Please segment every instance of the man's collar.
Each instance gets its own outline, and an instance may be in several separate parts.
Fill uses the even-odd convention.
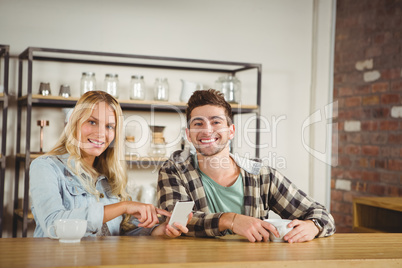
[[[247,172],[254,175],[258,175],[260,172],[262,165],[262,163],[258,161],[239,156],[238,154],[230,154],[230,156],[236,163],[239,167],[243,169]],[[190,157],[197,157],[192,154],[191,154],[189,150],[185,150],[183,151],[177,151],[172,154],[170,158],[172,160],[177,163],[182,163],[192,158]],[[198,166],[198,162],[196,165],[195,163],[195,168],[199,167]]]

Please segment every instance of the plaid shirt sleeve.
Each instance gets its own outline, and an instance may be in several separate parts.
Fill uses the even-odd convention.
[[[197,236],[201,237],[210,236],[220,236],[225,234],[227,232],[219,232],[219,219],[223,213],[210,213],[208,208],[206,196],[199,173],[195,168],[192,162],[192,156],[183,161],[177,161],[177,158],[182,156],[178,153],[174,153],[172,157],[163,164],[159,171],[157,190],[158,207],[167,211],[172,212],[176,202],[193,200],[195,202],[195,206],[193,210],[193,217],[187,226],[189,232],[184,235],[191,236]]]
[[[272,168],[264,166],[261,170],[259,175],[258,175],[262,189],[260,189],[263,205],[265,217],[267,217],[268,210],[272,210],[283,218],[290,219],[308,220],[314,218],[318,220],[323,228],[322,232],[318,236],[320,237],[329,236],[335,233],[335,223],[331,214],[327,211],[323,205],[315,201],[279,172]],[[263,219],[261,211],[255,211],[259,206],[252,206],[254,207],[249,209],[254,212],[250,212]],[[253,200],[254,197],[246,195],[247,189],[245,192],[245,199]],[[252,175],[247,179],[252,181]],[[256,203],[255,201],[251,201],[248,203]]]

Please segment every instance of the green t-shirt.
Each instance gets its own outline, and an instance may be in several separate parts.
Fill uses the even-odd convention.
[[[199,169],[197,156],[194,155],[196,166],[201,175],[201,179],[203,183],[209,210],[213,213],[224,212],[232,212],[240,214],[244,214],[244,194],[243,181],[241,173],[239,175],[235,183],[228,187],[221,186],[208,176]]]

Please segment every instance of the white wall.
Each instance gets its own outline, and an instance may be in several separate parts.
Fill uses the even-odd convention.
[[[149,1],[128,0],[108,1],[104,0],[78,1],[24,0],[20,1],[0,0],[0,44],[10,44],[12,56],[16,56],[29,46],[83,50],[216,60],[262,63],[262,115],[270,125],[270,133],[262,134],[262,142],[270,145],[260,154],[300,187],[328,207],[329,179],[328,166],[311,157],[303,145],[302,138],[302,125],[312,111],[323,108],[329,102],[332,88],[330,83],[331,57],[332,1],[320,0],[225,0],[187,1],[181,0],[165,1],[161,0]],[[11,62],[10,91],[13,100],[9,114],[8,141],[8,155],[15,155],[16,110],[15,106],[16,84],[16,62],[14,57]],[[5,202],[6,208],[5,230],[3,237],[10,236],[14,177],[13,159],[11,156],[7,163]],[[325,152],[326,129],[317,127],[305,129],[305,141],[309,146]],[[157,178],[154,173],[135,170],[136,184],[141,184],[142,177],[148,184]],[[51,138],[58,135],[59,127],[50,127],[46,134]],[[49,119],[53,122],[61,121],[62,115],[56,113]],[[34,115],[40,117],[47,113],[39,111]],[[316,17],[318,29],[312,26]],[[272,134],[276,119],[276,135]],[[249,94],[242,92],[246,101]],[[57,92],[59,84],[52,89]],[[239,152],[248,152],[243,147]],[[331,155],[328,149],[324,155]],[[51,70],[44,69],[52,76]]]

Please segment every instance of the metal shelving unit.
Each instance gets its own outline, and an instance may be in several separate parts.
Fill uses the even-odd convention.
[[[24,107],[26,115],[26,123],[25,127],[26,133],[31,133],[32,107],[73,107],[79,98],[65,98],[50,96],[32,95],[33,62],[37,61],[84,64],[104,65],[158,69],[166,69],[182,71],[190,71],[224,73],[233,75],[248,70],[256,70],[257,76],[257,94],[256,105],[232,105],[233,114],[253,113],[257,114],[256,128],[260,130],[260,122],[259,118],[260,112],[261,86],[261,64],[191,59],[168,57],[146,56],[142,55],[85,51],[45,48],[29,47],[19,55],[18,76],[18,105],[16,157],[14,204],[13,234],[16,238],[18,220],[22,220],[22,236],[26,238],[29,220],[29,166],[31,161],[35,156],[30,153],[30,135],[25,136],[25,151],[21,153],[21,119]],[[123,110],[162,112],[186,111],[186,103],[181,103],[122,100],[118,99]],[[18,200],[21,163],[24,163],[24,186],[23,207],[19,209]],[[161,165],[161,159],[148,159],[128,159],[127,162],[132,165],[145,164]],[[26,95],[23,94],[23,63],[27,63],[27,82]],[[260,145],[260,132],[256,131],[256,144]],[[255,155],[259,157],[259,149],[257,145]]]
[[[8,101],[8,90],[9,68],[9,45],[0,45],[0,58],[3,58],[4,64],[4,69],[2,70],[3,74],[3,80],[4,92],[0,94],[0,104],[2,107],[2,126],[1,141],[0,164],[0,238],[2,237],[2,233],[4,208],[4,188],[5,180],[6,158],[6,142],[7,134],[6,136],[7,128],[7,123]]]

